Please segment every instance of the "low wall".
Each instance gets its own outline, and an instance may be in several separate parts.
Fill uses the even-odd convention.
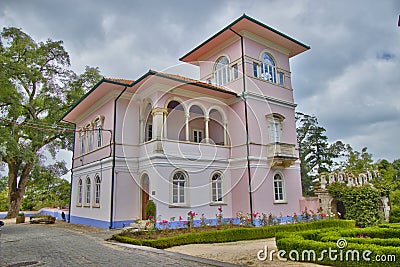
[[[26,217],[30,217],[36,215],[49,215],[54,217],[58,220],[63,220],[62,215],[63,211],[64,212],[66,220],[68,220],[69,213],[68,209],[56,209],[48,208],[44,208],[37,211],[20,211],[24,213]],[[0,212],[0,219],[6,218],[7,212]]]

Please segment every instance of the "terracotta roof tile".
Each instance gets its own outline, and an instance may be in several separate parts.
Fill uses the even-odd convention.
[[[152,71],[154,72],[161,75],[166,76],[173,78],[182,80],[191,83],[212,88],[222,91],[224,91],[237,94],[236,93],[235,91],[231,89],[226,87],[218,86],[204,82],[190,78],[183,76],[175,74],[164,73],[162,72]]]
[[[124,84],[129,85],[133,83],[134,81],[135,80],[131,80],[119,78],[104,78],[107,80],[115,82]]]

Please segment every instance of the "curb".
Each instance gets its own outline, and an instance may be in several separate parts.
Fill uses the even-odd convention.
[[[133,249],[145,251],[157,254],[160,254],[168,256],[172,258],[181,259],[209,265],[214,266],[229,267],[240,266],[244,266],[230,263],[217,261],[215,260],[198,257],[193,256],[176,252],[172,252],[159,249],[145,246],[141,246],[123,243],[109,241],[105,241],[108,243],[114,245],[128,248]]]

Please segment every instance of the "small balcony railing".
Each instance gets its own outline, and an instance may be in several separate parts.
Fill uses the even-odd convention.
[[[269,161],[272,161],[272,166],[278,166],[286,168],[294,164],[294,162],[298,159],[296,151],[295,146],[294,144],[281,143],[277,142],[279,143],[272,143],[267,145],[267,157]]]

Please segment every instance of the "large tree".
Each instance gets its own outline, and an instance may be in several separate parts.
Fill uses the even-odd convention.
[[[312,181],[318,173],[328,171],[329,167],[332,163],[331,152],[329,148],[328,139],[325,133],[325,129],[319,125],[316,117],[298,112],[296,113],[297,127],[297,135],[301,165],[301,173],[303,192],[306,196],[312,194]]]
[[[340,141],[330,144],[328,142],[328,138],[325,133],[326,131],[324,127],[320,126],[316,117],[316,116],[304,114],[299,112],[296,113],[297,131],[297,139],[299,146],[299,152],[301,164],[301,175],[303,194],[306,195],[313,195],[313,181],[319,173],[332,171],[332,170],[341,168],[347,164],[347,152],[350,146]],[[345,161],[344,163],[341,159]]]
[[[54,156],[55,152],[61,148],[72,149],[72,132],[60,130],[59,120],[62,116],[80,96],[100,78],[98,69],[87,67],[85,73],[81,75],[75,74],[70,68],[70,59],[68,54],[64,49],[62,41],[56,41],[48,40],[44,42],[35,42],[30,36],[18,28],[4,28],[0,35],[0,143],[5,149],[1,150],[1,159],[8,166],[8,211],[7,218],[15,217],[19,211],[22,199],[25,193],[28,180],[39,154],[46,150]]]

